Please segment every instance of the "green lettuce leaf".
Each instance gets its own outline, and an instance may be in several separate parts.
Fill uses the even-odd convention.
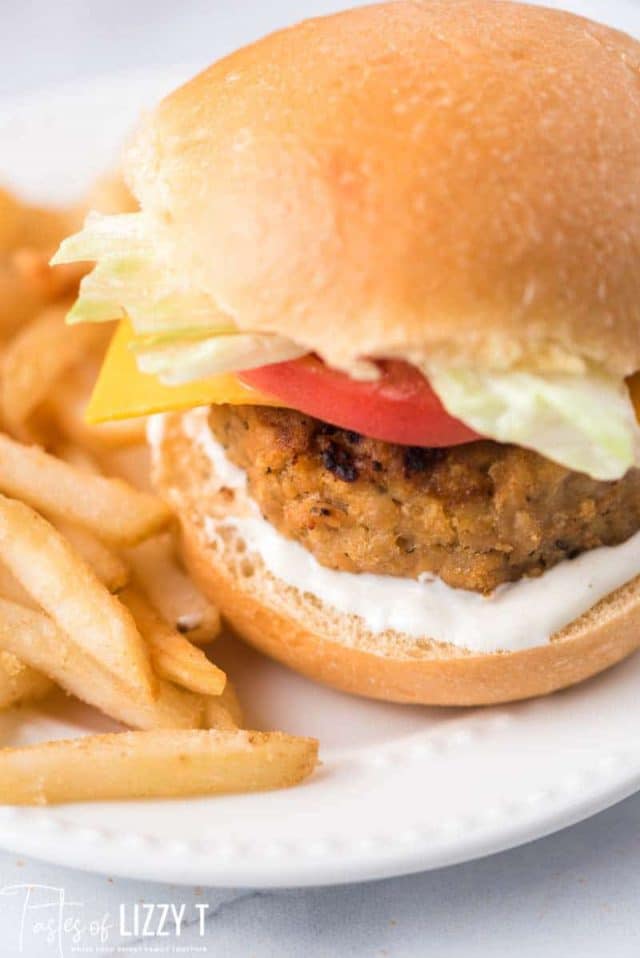
[[[127,315],[136,334],[150,334],[162,332],[177,333],[184,327],[198,327],[211,333],[232,331],[236,326],[229,317],[222,313],[210,296],[185,287],[171,263],[164,261],[146,235],[148,228],[142,213],[109,215],[90,214],[82,231],[64,240],[51,264],[96,260],[96,267],[81,281],[78,300],[67,316],[68,323],[106,321]]]
[[[153,255],[152,241],[148,238],[145,217],[141,212],[109,215],[92,212],[87,216],[82,230],[64,239],[51,261],[51,265],[57,265],[88,261],[99,261],[108,256]]]
[[[603,481],[619,479],[631,466],[640,464],[640,431],[626,383],[595,369],[583,374],[535,374],[524,370],[501,373],[467,369],[448,369],[429,362],[423,369],[448,412],[483,435],[504,443],[511,443],[530,448],[554,461]]]
[[[141,372],[155,374],[166,384],[176,385],[218,374],[270,364],[304,355],[307,351],[289,340],[272,334],[240,333],[232,319],[221,311],[210,295],[187,287],[171,261],[156,248],[152,239],[153,232],[142,213],[110,215],[90,214],[82,231],[64,241],[53,259],[52,264],[94,260],[96,264],[92,272],[83,277],[77,301],[66,318],[68,322],[99,322],[128,317],[135,334],[131,347]]]
[[[224,373],[253,368],[297,358],[309,352],[287,339],[271,334],[236,333],[229,335],[220,335],[194,342],[179,342],[155,346],[146,346],[134,340],[131,347],[136,357],[137,365],[142,372],[157,376],[163,384],[174,386]]]

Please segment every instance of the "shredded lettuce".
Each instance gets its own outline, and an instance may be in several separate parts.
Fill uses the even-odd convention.
[[[138,255],[152,255],[152,241],[148,238],[144,215],[140,213],[131,213],[108,215],[92,212],[87,216],[83,229],[77,233],[70,236],[63,241],[51,261],[51,265],[56,265],[87,261],[99,261],[109,256]]]
[[[233,321],[219,310],[210,297],[180,288],[179,282],[170,269],[144,257],[122,257],[108,256],[97,264],[92,272],[81,281],[78,301],[67,317],[69,322],[100,321],[126,312],[136,333],[153,333],[161,331],[179,331],[182,325],[211,330],[229,331],[235,327]],[[107,316],[106,309],[93,312],[94,303],[111,304],[111,315]]]
[[[235,326],[221,327],[190,327],[186,326],[178,329],[173,328],[154,333],[135,335],[128,347],[136,354],[148,347],[169,346],[185,342],[198,341],[221,335],[231,335],[237,333]]]
[[[155,375],[166,385],[174,386],[224,373],[254,368],[297,358],[305,354],[307,350],[298,346],[289,340],[272,334],[250,334],[236,333],[229,335],[219,335],[196,342],[178,342],[174,344],[151,347],[141,345],[134,340],[131,345],[139,368],[142,372]]]
[[[78,300],[68,315],[68,322],[102,322],[127,315],[136,334],[150,334],[163,331],[177,332],[184,326],[201,328],[212,333],[216,331],[229,332],[235,328],[233,321],[219,309],[211,297],[185,286],[172,264],[162,257],[147,234],[151,232],[142,213],[106,216],[94,213],[89,215],[82,231],[65,240],[52,260],[53,264],[95,260],[97,265],[81,282]]]
[[[107,215],[89,214],[83,230],[64,241],[52,261],[53,265],[78,261],[95,261],[95,267],[81,282],[78,299],[68,315],[67,322],[99,322],[128,317],[135,335],[130,345],[140,371],[156,375],[164,384],[177,385],[227,372],[256,367],[299,357],[308,351],[288,339],[268,333],[255,334],[239,332],[232,318],[221,311],[211,296],[187,287],[171,261],[155,247],[153,233],[143,213]]]
[[[461,420],[481,434],[501,442],[517,444],[534,450],[554,461],[603,481],[619,479],[632,465],[640,465],[640,430],[628,390],[624,382],[596,369],[584,374],[536,374],[525,370],[500,373],[467,369],[448,369],[429,363],[423,369],[448,412]]]
[[[123,308],[115,304],[112,300],[104,299],[90,295],[85,295],[78,298],[71,309],[67,314],[66,319],[69,324],[106,322],[124,318],[125,314]]]

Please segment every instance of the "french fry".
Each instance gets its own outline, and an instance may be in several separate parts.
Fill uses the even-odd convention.
[[[34,701],[43,698],[53,689],[53,684],[49,678],[22,662],[10,652],[0,651],[0,709],[4,709],[21,703]]]
[[[5,336],[31,319],[43,306],[73,291],[84,268],[75,266],[53,269],[48,266],[49,257],[62,238],[74,230],[77,223],[77,215],[64,210],[55,210],[29,206],[19,201],[6,191],[0,189],[0,335]]]
[[[170,520],[170,514],[159,498],[133,489],[121,480],[92,476],[45,452],[37,447],[25,446],[0,433],[0,490],[9,495],[22,500],[42,512],[87,528],[105,541],[120,545],[133,545],[163,528]]]
[[[74,468],[81,473],[87,473],[94,476],[104,475],[102,471],[91,452],[78,446],[73,443],[63,439],[55,444],[55,455]]]
[[[226,730],[243,727],[243,712],[234,686],[227,677],[225,688],[220,696],[207,698],[205,710],[205,727]]]
[[[16,329],[30,320],[48,302],[40,289],[32,284],[18,268],[12,257],[7,260],[0,262],[0,338],[9,335]]]
[[[44,311],[29,324],[19,330],[6,346],[0,360],[0,408],[5,425],[14,435],[23,436],[23,428],[30,415],[48,396],[62,375],[98,342],[97,327],[90,324],[69,328],[64,325],[66,306],[52,306]]]
[[[219,696],[224,690],[226,682],[226,674],[206,658],[202,650],[193,645],[181,634],[169,626],[138,588],[130,586],[121,593],[120,598],[131,613],[138,629],[148,646],[153,666],[157,674],[191,691],[208,696]]]
[[[55,391],[50,396],[48,402],[58,429],[67,438],[82,447],[96,451],[142,444],[145,442],[145,418],[124,420],[101,424],[91,424],[86,421],[84,414],[99,368],[97,364],[89,361],[75,369],[57,384]],[[79,326],[71,329],[87,327]]]
[[[13,247],[33,248],[47,252],[54,250],[64,237],[77,228],[80,222],[77,212],[65,208],[45,207],[23,203],[15,198],[10,197],[20,221],[18,234],[13,236]]]
[[[63,537],[52,525],[22,502],[0,496],[0,557],[26,590],[87,655],[120,680],[138,699],[151,701],[153,697],[154,678],[145,643],[139,634],[131,615],[104,586]]]
[[[0,597],[34,609],[39,609],[38,603],[33,598],[24,588],[4,563],[0,562]]]
[[[152,604],[167,622],[191,641],[197,644],[205,644],[216,638],[220,631],[220,616],[218,610],[198,589],[179,566],[176,558],[172,535],[164,534],[150,539],[127,551],[127,557],[136,576]]]
[[[10,652],[32,667],[50,678],[66,691],[129,727],[141,729],[166,728],[202,728],[205,702],[202,697],[181,690],[167,682],[157,681],[155,698],[151,699],[134,695],[121,677],[106,670],[59,628],[51,618],[43,613],[0,598],[0,649]]]
[[[51,275],[55,272],[47,265],[46,258],[31,250],[22,250],[0,260],[0,336],[5,337],[27,323],[46,306],[63,297],[72,294],[77,285],[80,274],[76,267],[56,267],[56,276]]]
[[[74,229],[78,222],[77,214],[63,208],[40,207],[24,203],[6,189],[0,188],[0,252],[5,254],[22,247],[32,247],[38,249],[49,249],[56,246],[62,238]]]
[[[25,207],[8,191],[0,187],[0,254],[7,254],[22,244],[24,237],[24,229]]]
[[[114,476],[123,479],[137,489],[144,491],[152,491],[151,478],[151,461],[150,450],[145,441],[138,445],[124,446],[96,451],[96,456],[105,475]]]
[[[208,795],[268,790],[293,786],[313,772],[317,761],[317,740],[291,736],[280,732],[227,731],[203,730],[163,732],[128,732],[49,742],[24,748],[0,750],[0,803],[40,805],[63,802]]]
[[[49,263],[52,247],[40,249],[32,245],[26,245],[15,250],[11,257],[12,264],[22,282],[35,292],[43,304],[51,303],[64,297],[68,297],[75,292],[81,279],[87,268],[85,264],[65,264],[61,266],[51,267]],[[102,334],[104,339],[106,329]]]
[[[128,584],[130,577],[130,570],[126,563],[120,556],[91,533],[81,527],[68,523],[63,520],[56,520],[51,522],[72,546],[78,554],[92,569],[98,578],[112,594],[118,592]]]
[[[72,387],[64,384],[56,390],[56,394],[50,402],[58,429],[67,437],[82,447],[98,452],[104,449],[108,449],[142,445],[145,441],[145,425],[143,419],[130,419],[98,424],[88,423],[84,418],[85,400],[73,395]],[[69,396],[69,402],[64,401]]]

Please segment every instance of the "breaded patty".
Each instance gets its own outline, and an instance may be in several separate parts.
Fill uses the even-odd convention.
[[[265,516],[282,534],[303,544],[321,564],[332,569],[412,577],[431,572],[453,586],[488,593],[503,582],[539,574],[563,560],[598,546],[618,544],[640,529],[640,470],[634,469],[618,482],[601,482],[569,470],[523,448],[484,441],[449,448],[429,449],[400,446],[362,437],[291,410],[250,406],[213,406],[210,413],[210,426],[232,461],[247,471],[250,491]]]

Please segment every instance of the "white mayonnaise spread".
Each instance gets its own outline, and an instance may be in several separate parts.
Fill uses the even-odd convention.
[[[341,613],[359,615],[372,633],[394,630],[416,639],[425,638],[452,644],[477,653],[516,651],[546,643],[550,637],[612,592],[640,573],[640,531],[620,546],[593,549],[572,560],[563,561],[537,578],[527,578],[500,587],[489,596],[451,587],[435,576],[424,575],[418,580],[365,573],[352,573],[323,568],[301,544],[287,539],[262,517],[256,504],[254,515],[210,520],[218,528],[226,526],[237,530],[250,551],[260,556],[269,572],[291,586],[312,594]],[[208,427],[206,409],[196,409],[184,416],[184,431],[210,460],[222,486],[242,491],[247,488],[246,472],[231,463]],[[161,417],[154,417],[148,433],[152,445],[161,441]]]

